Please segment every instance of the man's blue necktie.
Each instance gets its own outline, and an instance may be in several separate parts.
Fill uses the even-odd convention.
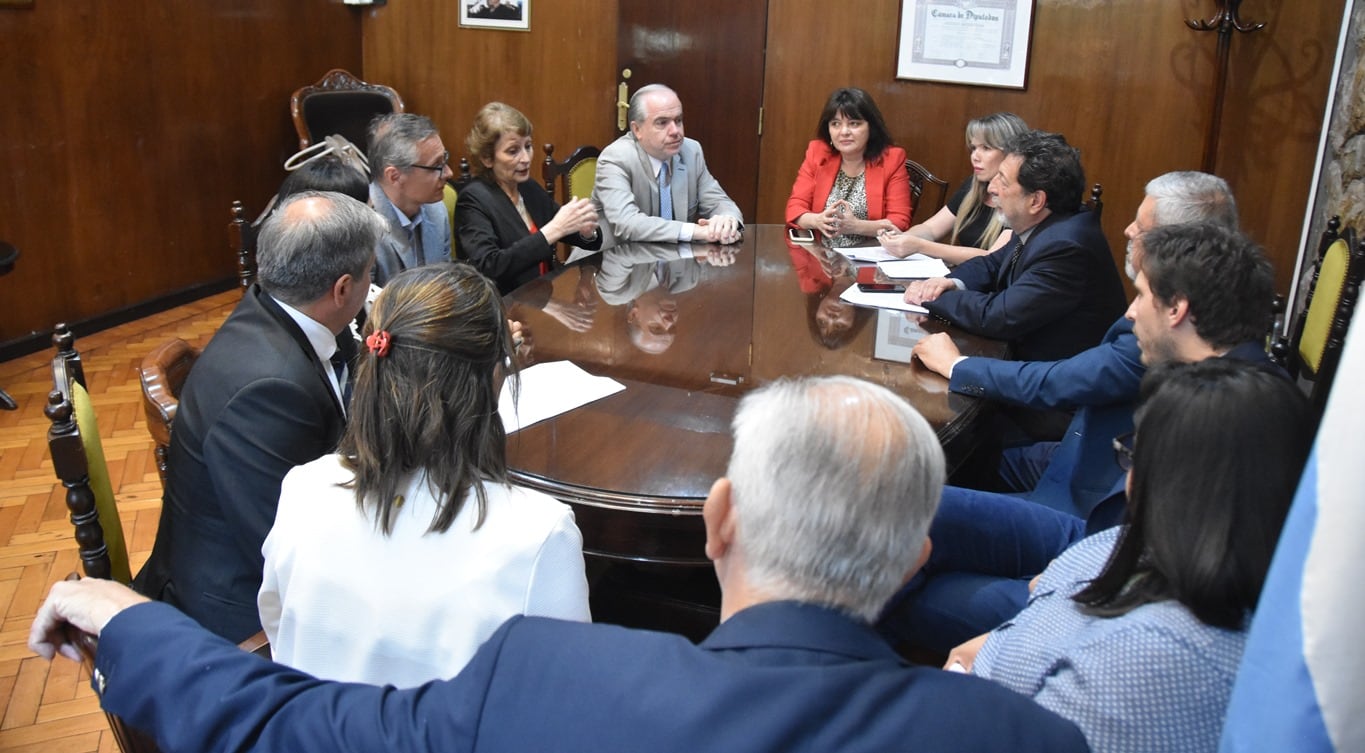
[[[671,182],[670,177],[669,162],[665,161],[661,166],[658,174],[658,178],[660,197],[660,211],[659,216],[666,220],[670,220],[674,219],[671,195]]]

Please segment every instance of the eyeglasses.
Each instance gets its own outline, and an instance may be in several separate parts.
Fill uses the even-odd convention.
[[[1127,432],[1112,439],[1112,445],[1115,455],[1115,460],[1122,471],[1126,472],[1131,470],[1133,464],[1134,450],[1134,440],[1135,436],[1134,432]]]
[[[407,167],[420,169],[437,172],[443,172],[448,165],[450,156],[448,149],[443,154],[439,162],[433,165],[411,164],[407,165]]]

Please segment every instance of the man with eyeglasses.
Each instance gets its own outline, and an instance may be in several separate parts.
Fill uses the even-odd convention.
[[[407,113],[395,113],[377,117],[370,125],[368,151],[372,180],[370,188],[371,203],[391,228],[376,248],[374,283],[382,287],[390,277],[407,268],[451,260],[451,230],[449,216],[442,202],[446,180],[454,175],[448,164],[449,155],[433,122],[428,117]]]
[[[981,358],[962,358],[948,337],[931,336],[920,343],[915,352],[930,369],[949,377],[951,390],[1023,406],[1076,410],[1062,441],[1011,449],[1005,454],[1000,474],[1014,495],[947,486],[931,535],[936,549],[924,572],[891,602],[881,622],[887,636],[941,652],[992,627],[1020,610],[1028,597],[1027,580],[1076,539],[1119,522],[1123,508],[1123,470],[1114,460],[1113,438],[1131,430],[1139,383],[1148,365],[1165,360],[1193,361],[1227,352],[1249,360],[1267,360],[1262,348],[1244,333],[1263,335],[1268,327],[1270,304],[1229,305],[1228,300],[1270,301],[1272,276],[1258,249],[1238,235],[1203,241],[1205,254],[1222,264],[1180,272],[1178,288],[1186,313],[1172,330],[1164,329],[1151,313],[1151,300],[1139,310],[1137,301],[1110,329],[1099,346],[1058,362],[1013,362]],[[1236,204],[1224,180],[1202,173],[1180,172],[1162,175],[1148,183],[1145,198],[1128,229],[1128,267],[1135,275],[1140,299],[1147,279],[1141,275],[1151,232],[1164,227],[1176,235],[1163,239],[1163,255],[1215,230],[1236,235]],[[1203,308],[1206,320],[1222,322],[1200,333],[1187,313]],[[1218,329],[1231,326],[1235,342]]]

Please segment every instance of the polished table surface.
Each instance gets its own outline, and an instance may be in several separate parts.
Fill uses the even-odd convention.
[[[515,482],[550,494],[573,505],[587,553],[611,559],[679,565],[705,565],[701,504],[714,480],[723,475],[732,445],[729,423],[745,392],[784,376],[846,374],[879,383],[906,397],[935,427],[953,467],[975,446],[982,402],[948,392],[946,380],[913,363],[884,360],[873,355],[903,357],[917,333],[951,330],[946,325],[899,312],[856,309],[837,301],[837,293],[853,281],[836,254],[790,244],[783,226],[747,226],[743,243],[731,247],[632,243],[585,258],[507,295],[510,316],[530,326],[533,362],[570,360],[591,373],[612,377],[626,386],[624,391],[519,431],[508,438],[509,460]],[[966,355],[1003,356],[1005,345],[954,331],[954,339]],[[815,323],[833,318],[853,327],[824,343]]]

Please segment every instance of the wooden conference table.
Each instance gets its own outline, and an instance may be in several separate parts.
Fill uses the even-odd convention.
[[[848,374],[879,383],[906,397],[935,427],[953,468],[977,445],[983,402],[948,392],[946,380],[909,361],[909,346],[925,332],[949,330],[965,355],[1003,356],[1005,345],[898,312],[854,308],[837,301],[837,293],[852,282],[839,257],[821,249],[791,245],[782,225],[747,226],[743,243],[730,247],[664,244],[628,244],[587,257],[507,295],[511,317],[530,325],[532,362],[570,360],[591,373],[612,377],[626,386],[624,391],[514,433],[507,442],[514,481],[557,497],[573,506],[589,560],[649,563],[651,572],[706,567],[701,505],[713,481],[723,475],[732,445],[728,427],[739,400],[747,391],[784,376]],[[822,339],[815,322],[830,320],[853,325],[843,334]]]

